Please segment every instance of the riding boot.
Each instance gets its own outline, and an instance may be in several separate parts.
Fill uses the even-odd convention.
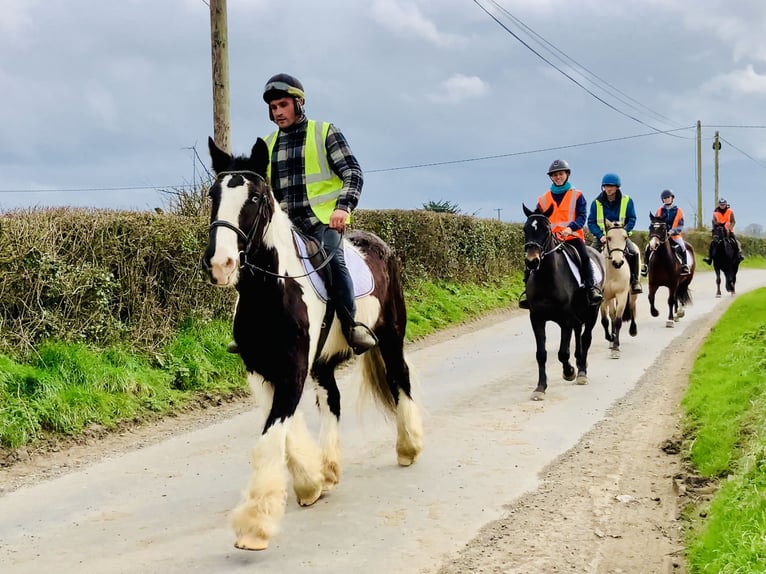
[[[706,264],[711,265],[715,257],[715,242],[711,242],[709,249],[708,257],[707,258],[703,258],[703,260]]]
[[[529,303],[526,297],[526,288],[520,296],[519,303],[518,301],[519,308],[524,309],[530,309]],[[524,281],[525,287],[530,274],[529,269],[525,268],[524,271]]]
[[[680,275],[690,275],[690,269],[686,261],[686,254],[682,247],[679,244],[675,243],[673,245],[673,250],[681,265],[680,271]]]
[[[638,264],[638,252],[626,251],[628,261],[630,268],[630,272],[631,294],[638,294],[642,293],[642,287],[638,275],[639,275]]]
[[[641,267],[640,274],[645,277],[647,276],[648,272],[648,263],[650,256],[650,251],[647,247],[645,250],[644,258],[644,262]]]
[[[599,306],[603,300],[603,296],[600,287],[595,284],[590,258],[588,256],[583,243],[583,249],[580,254],[581,260],[580,270],[584,286],[585,285],[587,301],[590,306]]]
[[[737,252],[736,256],[738,261],[739,262],[743,261],[745,258],[742,252],[741,247],[739,240],[735,239],[734,242]]]

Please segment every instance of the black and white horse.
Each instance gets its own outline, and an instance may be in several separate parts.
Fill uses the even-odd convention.
[[[353,356],[335,315],[326,317],[327,303],[311,283],[312,272],[304,267],[304,258],[295,248],[302,243],[286,213],[280,208],[265,178],[269,158],[266,143],[259,138],[249,156],[234,157],[223,151],[209,138],[209,147],[216,179],[209,191],[211,202],[210,238],[203,262],[213,284],[237,289],[239,295],[233,322],[234,337],[248,374],[248,382],[259,406],[268,411],[263,431],[252,452],[253,473],[239,506],[232,513],[232,525],[236,533],[236,548],[259,550],[266,549],[285,511],[289,473],[299,505],[308,506],[339,482],[341,471],[338,431],[341,402],[334,370]],[[412,397],[409,369],[403,353],[406,315],[399,263],[393,251],[375,234],[355,230],[344,238],[347,262],[352,250],[364,261],[372,277],[371,291],[357,301],[357,319],[372,328],[380,344],[360,356],[363,387],[396,419],[398,464],[406,467],[414,462],[422,448],[422,423],[419,409]],[[319,441],[314,441],[298,408],[307,378],[312,377],[321,421]]]

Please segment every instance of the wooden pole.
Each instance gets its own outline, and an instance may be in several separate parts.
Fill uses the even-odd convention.
[[[719,194],[719,151],[721,148],[721,144],[719,138],[719,133],[720,132],[716,131],[713,145],[714,153],[714,208],[718,206]]]
[[[703,228],[703,212],[702,189],[702,170],[701,165],[702,161],[701,146],[701,121],[697,120],[697,125],[697,219],[696,226],[699,230]]]
[[[214,139],[219,147],[223,150],[231,153],[230,134],[229,76],[228,65],[227,9],[225,0],[210,0],[211,39],[212,61],[213,107]]]

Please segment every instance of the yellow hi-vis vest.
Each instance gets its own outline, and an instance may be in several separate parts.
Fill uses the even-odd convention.
[[[604,234],[606,232],[606,228],[603,205],[601,201],[596,200],[596,223]],[[630,197],[622,194],[619,212],[619,221],[624,227],[628,202]],[[632,231],[627,234],[632,235]]]
[[[304,172],[306,184],[306,192],[312,211],[322,223],[329,224],[330,216],[336,207],[338,198],[343,186],[343,182],[330,168],[325,150],[325,142],[329,131],[330,123],[308,120],[306,128],[306,139],[304,149]],[[279,129],[266,137],[270,161],[267,167],[267,180],[271,181],[271,171],[272,155]]]

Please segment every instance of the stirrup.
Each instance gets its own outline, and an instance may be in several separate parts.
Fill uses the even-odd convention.
[[[631,283],[631,293],[634,294],[638,294],[642,293],[642,287],[640,281],[636,280]]]
[[[712,260],[713,259],[705,257],[707,258],[703,258],[703,260],[706,264],[710,265],[712,264]]]
[[[640,273],[642,276],[646,277],[648,273],[648,266],[647,264],[643,264],[641,268]]]
[[[227,346],[227,352],[234,354],[239,354],[239,349],[238,344],[234,341],[230,341]]]
[[[595,286],[588,288],[587,292],[587,296],[588,302],[590,306],[596,306],[601,304],[603,300],[603,296],[599,288]]]
[[[366,325],[355,321],[348,333],[347,339],[349,344],[357,355],[364,353],[378,344],[378,339],[374,332]]]
[[[689,267],[688,264],[682,264],[680,270],[680,274],[683,275],[689,275],[691,272]]]

